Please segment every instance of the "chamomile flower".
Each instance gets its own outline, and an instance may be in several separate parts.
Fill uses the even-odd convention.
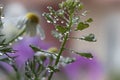
[[[31,13],[27,13],[23,18],[24,19],[22,19],[18,22],[17,27],[20,29],[25,28],[26,33],[30,35],[30,36],[34,36],[38,34],[40,35],[42,41],[45,37],[44,31],[39,24],[39,20],[40,22],[38,15],[34,13],[30,12]]]
[[[3,37],[7,40],[5,41],[8,42],[12,40],[12,39],[23,35],[22,33],[25,33],[31,36],[35,36],[39,34],[42,41],[45,37],[44,31],[40,25],[40,23],[39,16],[37,14],[30,12],[31,13],[27,12],[27,10],[23,7],[24,6],[18,3],[13,3],[8,5],[4,8],[4,19],[2,19],[3,25],[2,33],[6,36]]]

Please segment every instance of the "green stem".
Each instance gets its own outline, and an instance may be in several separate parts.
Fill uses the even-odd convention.
[[[60,57],[64,49],[64,47],[67,41],[68,35],[68,33],[67,33],[61,46],[60,50],[58,54],[58,56],[55,63],[55,67],[57,65],[60,59]],[[50,76],[49,76],[48,80],[51,80],[52,76],[53,76],[54,72],[51,72]]]
[[[63,51],[64,51],[64,47],[67,41],[69,34],[71,33],[67,33],[64,38],[62,44],[60,48],[60,50],[58,54],[58,57],[57,58],[54,66],[55,66],[59,63],[60,57]],[[70,31],[72,24],[72,18],[73,14],[71,14],[69,18],[70,21],[69,24],[68,28],[69,26],[69,32],[71,32]],[[51,72],[49,78],[48,76],[48,80],[51,80],[52,76],[53,76],[54,72]]]

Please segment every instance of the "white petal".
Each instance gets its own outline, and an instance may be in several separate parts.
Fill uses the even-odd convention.
[[[36,35],[37,31],[36,30],[37,24],[33,24],[28,22],[26,24],[26,33],[30,35],[31,37]]]
[[[19,19],[16,25],[17,28],[19,29],[23,28],[26,24],[26,19],[23,17]]]
[[[6,20],[12,22],[14,24],[16,24],[18,22],[19,18],[23,17],[27,12],[27,9],[26,11],[22,4],[18,3],[10,3],[12,4],[8,4],[4,9],[4,13],[5,17],[4,20],[5,18],[5,22]]]
[[[45,35],[44,31],[40,25],[37,25],[37,32],[40,36],[41,40],[44,40],[45,39]]]

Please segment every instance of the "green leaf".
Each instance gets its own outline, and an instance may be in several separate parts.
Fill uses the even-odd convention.
[[[82,10],[84,6],[82,5],[84,4],[79,3],[78,5],[78,9],[81,10]]]
[[[59,30],[57,31],[63,34],[69,29],[66,28],[58,25],[57,27],[56,25],[56,29]]]
[[[93,20],[92,18],[89,18],[86,22],[90,23],[94,21]]]
[[[9,57],[0,57],[0,61],[8,63],[11,61]],[[13,56],[12,59],[14,59],[18,57],[19,56]]]
[[[2,47],[1,49],[0,47],[0,52],[4,53],[9,52],[11,53],[14,52],[16,51],[11,48],[7,47]]]
[[[88,58],[93,58],[92,54],[90,53],[76,53],[79,54],[81,56]]]
[[[0,59],[0,61],[7,62],[9,62],[9,58],[7,57],[8,58],[4,58]]]
[[[98,40],[95,39],[95,35],[93,34],[89,34],[89,35],[81,38],[81,40],[83,40],[91,42],[96,42]]]
[[[64,15],[64,13],[65,11],[61,9],[59,10],[55,13],[59,16],[63,17]]]
[[[46,19],[48,20],[46,21],[50,21],[52,24],[54,22],[50,14],[46,13],[44,14]]]
[[[39,49],[39,48],[32,45],[29,45],[32,49],[34,52],[41,51],[41,49]]]
[[[89,24],[81,22],[78,24],[76,31],[77,30],[83,30],[89,27]]]

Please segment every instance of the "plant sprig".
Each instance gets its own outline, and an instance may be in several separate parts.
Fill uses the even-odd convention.
[[[81,16],[79,16],[80,12],[83,8],[83,4],[79,1],[75,0],[66,0],[59,4],[59,8],[58,10],[54,10],[53,8],[49,6],[47,7],[49,11],[49,13],[43,13],[43,16],[46,18],[47,22],[53,24],[53,26],[56,28],[54,29],[56,30],[52,31],[52,35],[57,38],[58,38],[61,43],[61,44],[58,54],[57,58],[53,66],[54,67],[58,65],[59,63],[60,57],[62,54],[64,50],[64,46],[65,47],[68,40],[71,39],[76,39],[83,40],[91,42],[96,42],[96,40],[94,36],[94,34],[90,34],[87,36],[80,38],[74,37],[70,37],[71,31],[82,31],[87,28],[88,28],[90,23],[93,21],[92,18],[90,18],[84,21],[81,20]],[[93,58],[92,54],[90,53],[82,53],[74,51],[74,53],[79,54],[81,56],[88,58]],[[52,76],[53,76],[54,72],[51,72],[49,76],[48,80],[51,80]],[[80,14],[84,14],[86,13],[82,13]],[[68,50],[67,48],[66,50]]]
[[[31,44],[30,45],[31,48],[34,52],[35,53],[33,57],[29,59],[25,62],[25,69],[24,76],[21,75],[21,73],[17,67],[16,66],[14,57],[9,56],[7,53],[13,53],[14,51],[9,45],[9,43],[15,43],[13,42],[25,32],[25,28],[22,29],[20,33],[19,33],[12,39],[6,43],[4,42],[7,40],[3,39],[0,43],[0,51],[2,54],[7,56],[7,58],[0,59],[0,61],[7,62],[7,63],[9,62],[13,63],[11,65],[16,72],[17,74],[15,78],[15,79],[20,80],[24,77],[25,80],[42,80],[42,79],[47,77],[49,79],[47,80],[51,80],[54,74],[55,73],[61,70],[59,69],[61,65],[63,66],[67,64],[69,64],[75,61],[75,59],[73,58],[67,57],[63,57],[62,55],[65,50],[69,51],[70,53],[74,53],[79,55],[88,59],[92,59],[93,57],[93,55],[91,53],[87,52],[80,52],[76,51],[73,49],[66,48],[66,43],[67,45],[68,40],[72,39],[88,41],[89,42],[96,42],[95,35],[93,34],[92,33],[86,36],[80,37],[76,37],[72,36],[71,38],[70,34],[74,31],[76,32],[85,30],[85,29],[89,28],[90,23],[93,21],[92,18],[88,18],[87,20],[81,20],[81,16],[83,15],[84,16],[86,15],[86,11],[82,13],[81,10],[83,9],[83,5],[80,1],[74,0],[67,0],[60,3],[59,2],[58,10],[56,10],[50,6],[49,6],[46,8],[50,11],[48,13],[46,12],[43,13],[43,15],[48,23],[51,24],[53,24],[53,26],[55,30],[51,31],[51,33],[53,36],[54,37],[60,41],[60,45],[61,44],[59,49],[55,48],[53,48],[46,50],[42,50],[42,49]],[[0,10],[0,30],[2,28],[3,24],[1,20],[2,13],[1,12],[3,10]],[[5,35],[1,34],[0,33],[0,37],[2,37]],[[46,65],[46,61],[48,61],[48,62]],[[11,59],[13,60],[10,60]]]

